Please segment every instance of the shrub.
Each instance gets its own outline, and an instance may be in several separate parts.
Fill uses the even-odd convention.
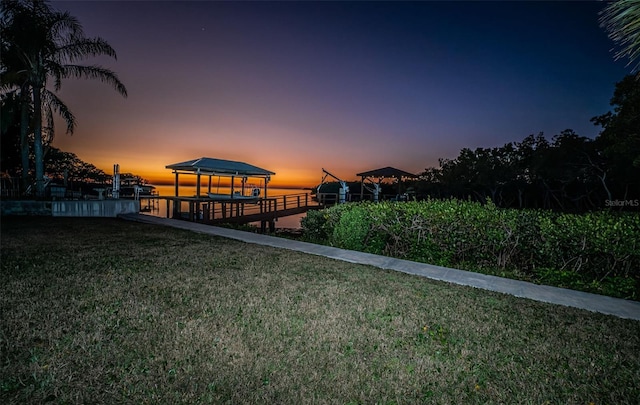
[[[420,202],[397,203],[393,202],[344,204],[310,214],[301,222],[308,239],[347,249],[357,250],[446,266],[467,266],[471,262],[474,270],[495,273],[495,269],[505,269],[530,278],[589,291],[604,292],[619,286],[624,297],[638,297],[637,289],[640,284],[640,217],[630,213],[597,212],[585,214],[559,214],[548,211],[504,209],[498,208],[489,200],[485,203],[455,200],[428,200]]]
[[[355,208],[354,204],[340,204],[332,207],[328,209],[308,211],[306,216],[301,221],[301,226],[304,231],[306,239],[313,242],[326,243],[330,243],[334,233],[334,230],[340,219],[342,213]]]
[[[373,213],[363,203],[358,209],[353,209],[342,212],[333,233],[332,238],[333,244],[346,249],[359,250],[374,253],[379,253],[384,247],[384,236],[378,232],[376,222],[378,222],[377,216]]]
[[[636,214],[607,212],[594,212],[581,215],[567,214],[560,214],[545,220],[541,230],[541,237],[544,241],[546,265],[553,265],[562,270],[591,274],[595,278],[603,279],[610,276],[632,277],[637,279],[640,275],[640,219]]]

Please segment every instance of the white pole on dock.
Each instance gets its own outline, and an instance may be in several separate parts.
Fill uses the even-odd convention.
[[[114,164],[114,171],[112,189],[112,197],[115,199],[119,199],[120,183],[120,181],[119,164]]]

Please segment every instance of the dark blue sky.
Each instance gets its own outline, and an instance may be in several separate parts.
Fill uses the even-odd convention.
[[[601,2],[130,2],[53,2],[54,7],[72,12],[83,24],[88,35],[104,37],[118,52],[118,61],[98,60],[118,73],[131,94],[126,101],[101,84],[73,81],[63,84],[62,97],[78,117],[79,125],[75,136],[58,135],[55,144],[106,170],[117,161],[124,170],[146,174],[149,178],[169,177],[168,164],[203,156],[245,161],[277,172],[274,183],[309,185],[319,181],[322,166],[346,179],[355,178],[355,173],[388,165],[416,173],[438,164],[438,158],[454,158],[461,148],[492,147],[542,132],[549,137],[570,127],[583,136],[595,137],[599,130],[588,121],[591,117],[605,113],[616,82],[628,72],[623,62],[614,62],[611,51],[613,44],[598,25],[598,12],[605,3]]]

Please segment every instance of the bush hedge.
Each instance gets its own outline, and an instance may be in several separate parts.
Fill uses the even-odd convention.
[[[345,204],[319,211],[310,211],[301,223],[308,240],[343,248],[385,255],[444,266],[457,267],[480,272],[517,278],[637,300],[640,296],[640,219],[637,213],[597,212],[582,214],[570,214],[539,210],[500,209],[488,200],[485,204],[456,200],[427,200],[429,201],[398,203],[394,202],[371,203],[367,202]]]

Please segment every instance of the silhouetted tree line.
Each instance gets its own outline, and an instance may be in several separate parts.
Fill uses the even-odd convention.
[[[0,165],[3,175],[15,178],[19,177],[24,171],[22,166],[23,158],[22,154],[26,153],[26,161],[33,161],[35,155],[33,142],[27,142],[25,146],[21,141],[21,130],[20,121],[21,107],[17,96],[13,93],[0,95],[2,106],[1,128]],[[63,181],[77,183],[97,183],[101,184],[107,182],[111,177],[102,170],[89,163],[83,161],[73,153],[63,151],[51,145],[52,139],[48,138],[44,140],[43,151],[43,164],[44,172],[53,182],[62,184]],[[25,171],[33,175],[33,166]]]
[[[78,158],[74,153],[66,152],[51,146],[45,156],[45,170],[50,178],[58,183],[66,181],[70,181],[82,183],[90,183],[103,184],[108,182],[113,178],[102,170],[90,163],[85,162]]]
[[[640,198],[640,81],[630,74],[617,84],[610,103],[614,110],[593,118],[591,122],[603,128],[595,140],[581,136],[569,128],[549,140],[541,134],[528,136],[519,142],[510,142],[500,147],[490,148],[462,149],[456,159],[439,159],[439,168],[428,168],[421,175],[421,180],[413,184],[418,196],[436,198],[456,198],[483,201],[489,198],[499,207],[538,208],[579,212],[607,207],[637,209]]]

